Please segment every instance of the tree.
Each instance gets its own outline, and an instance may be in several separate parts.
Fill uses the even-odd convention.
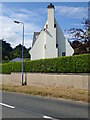
[[[83,42],[87,42],[88,40],[88,36],[89,24],[89,20],[88,19],[84,19],[83,23],[82,21],[83,27],[84,28],[72,28],[66,31],[71,37],[72,40]]]
[[[13,49],[10,44],[5,41],[2,40],[2,60],[7,60],[8,58],[8,60],[12,59],[12,53]]]
[[[13,58],[20,57],[18,58],[22,58],[22,45],[20,44],[14,48],[13,51]],[[27,48],[24,46],[23,49],[23,57],[26,58],[30,58],[29,52]]]
[[[2,60],[4,61],[8,61],[17,57],[22,58],[22,45],[20,44],[13,49],[10,44],[3,40],[2,39],[0,46],[1,44],[0,48],[2,51]],[[29,51],[24,45],[23,50],[23,57],[26,58],[30,58]],[[0,60],[1,62],[1,58]],[[1,51],[0,50],[0,52],[1,52]]]
[[[84,19],[82,23],[83,24],[83,28],[72,28],[66,31],[71,37],[70,41],[71,40],[73,41],[70,43],[71,45],[74,49],[74,54],[81,54],[90,53],[90,23],[89,19]]]

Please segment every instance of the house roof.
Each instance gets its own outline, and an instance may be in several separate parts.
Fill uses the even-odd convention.
[[[9,61],[12,62],[21,62],[22,60],[22,58],[17,58],[19,57],[15,58]]]
[[[51,3],[50,2],[50,6],[49,4],[47,8],[54,8],[55,9],[54,5]]]
[[[34,32],[33,41],[32,46],[32,48],[35,43],[40,33],[41,32]]]

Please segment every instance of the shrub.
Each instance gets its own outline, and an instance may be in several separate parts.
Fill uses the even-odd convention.
[[[11,64],[12,68],[11,72],[21,72],[22,70],[22,63],[20,62],[12,62]]]
[[[1,72],[4,74],[10,74],[12,69],[12,67],[10,63],[6,63],[2,64],[2,66],[0,64],[0,68],[1,66],[2,68],[2,71],[0,71]]]
[[[42,72],[47,73],[86,73],[90,72],[90,70],[89,66],[90,62],[89,60],[90,56],[89,54],[84,54],[86,55],[80,55],[65,57],[67,56],[63,57],[56,58],[50,59],[45,59],[30,61],[24,63],[24,72],[39,72],[44,73]]]
[[[29,61],[25,61],[23,67],[24,72],[32,72],[47,73],[88,73],[90,72],[90,68],[89,66],[90,62],[89,58],[90,60],[90,55],[88,54],[84,54],[86,55],[82,55],[68,56],[70,57],[63,56],[58,58],[46,59],[37,60]],[[2,64],[2,73],[20,72],[22,71],[22,63],[20,62],[13,62],[15,63],[10,63]]]

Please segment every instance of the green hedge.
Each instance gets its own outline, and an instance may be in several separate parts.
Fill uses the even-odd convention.
[[[90,55],[88,54],[84,54],[86,55],[80,55],[65,57],[67,56],[63,57],[56,58],[50,59],[44,59],[38,60],[28,61],[24,62],[24,68],[23,66],[24,72],[33,72],[48,73],[89,73],[90,71],[90,66],[89,68],[90,62]],[[16,62],[12,63],[7,63],[2,65],[2,73],[20,72],[22,71],[22,63],[20,62]]]
[[[2,73],[5,74],[10,74],[12,70],[12,66],[11,63],[6,63],[2,64]],[[0,66],[1,66],[1,65],[0,64]],[[1,71],[0,70],[0,72],[1,72]]]

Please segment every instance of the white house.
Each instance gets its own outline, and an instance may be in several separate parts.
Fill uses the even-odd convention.
[[[31,60],[41,59],[50,58],[55,58],[61,56],[71,56],[74,52],[73,48],[70,45],[68,41],[65,37],[61,29],[54,16],[54,9],[55,11],[54,4],[53,6],[51,2],[50,4],[47,8],[48,8],[48,18],[42,30],[40,31],[42,32],[34,32],[33,42],[31,50],[29,52],[31,56]]]

